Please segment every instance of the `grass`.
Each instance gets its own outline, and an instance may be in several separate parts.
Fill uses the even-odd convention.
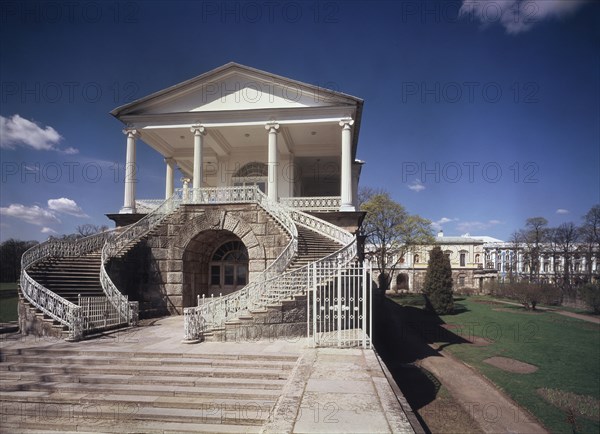
[[[491,345],[479,346],[464,344],[449,344],[444,349],[477,369],[538,418],[552,432],[573,432],[573,427],[568,421],[567,412],[543,399],[538,389],[551,389],[591,398],[597,402],[600,397],[600,345],[600,327],[595,324],[562,316],[551,312],[530,313],[521,308],[497,305],[490,301],[479,297],[467,297],[456,300],[459,314],[440,316],[445,323],[458,326],[453,331],[468,339],[470,335],[479,336],[492,341]],[[537,366],[539,371],[531,374],[517,374],[506,372],[482,362],[492,356],[510,357]],[[577,429],[581,432],[600,432],[600,425],[597,421],[579,415],[576,419]]]
[[[8,283],[0,283],[0,322],[5,322],[16,321],[18,318],[17,306],[18,302],[17,288],[17,284],[12,282]]]

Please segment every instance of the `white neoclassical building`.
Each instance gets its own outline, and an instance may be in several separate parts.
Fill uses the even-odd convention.
[[[136,153],[148,151],[138,146],[140,140],[161,154],[165,161],[165,198],[170,197],[180,180],[176,172],[177,167],[183,173],[183,187],[195,188],[256,185],[274,201],[279,201],[305,209],[318,209],[330,211],[355,211],[357,186],[362,162],[356,160],[357,141],[363,104],[361,99],[234,63],[229,63],[204,74],[115,109],[110,113],[126,125],[126,177],[123,206],[119,214],[134,214],[145,211],[136,202],[136,183],[145,182],[136,175]]]

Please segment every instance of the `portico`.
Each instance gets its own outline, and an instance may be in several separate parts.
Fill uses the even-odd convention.
[[[111,113],[126,124],[126,169],[124,201],[120,214],[136,214],[136,182],[143,182],[136,174],[136,146],[139,139],[165,157],[165,199],[172,195],[177,182],[176,169],[186,178],[190,178],[194,196],[203,187],[226,187],[255,184],[274,202],[296,203],[308,208],[313,204],[323,210],[351,212],[356,210],[356,188],[362,162],[355,161],[363,102],[359,98],[296,81],[234,63],[230,63],[212,71],[116,109]]]

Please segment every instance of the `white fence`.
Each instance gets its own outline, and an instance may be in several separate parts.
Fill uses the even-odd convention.
[[[315,263],[311,274],[312,282],[307,301],[308,322],[307,328],[310,345],[314,347],[353,347],[372,348],[372,266],[366,263],[362,265],[357,263],[353,263],[334,265],[330,263]]]
[[[78,304],[81,311],[82,324],[81,325],[83,334],[89,333],[90,331],[94,331],[113,328],[122,325],[124,322],[120,314],[120,309],[112,304],[110,300],[105,296],[95,297],[86,297],[78,296]]]

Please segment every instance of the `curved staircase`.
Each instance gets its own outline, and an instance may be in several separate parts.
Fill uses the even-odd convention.
[[[122,257],[142,240],[151,238],[160,225],[176,214],[181,204],[255,203],[259,205],[289,234],[290,240],[282,252],[258,277],[240,290],[222,297],[206,300],[198,306],[184,309],[184,336],[186,341],[195,341],[212,331],[224,329],[226,322],[241,321],[274,306],[280,307],[292,303],[305,303],[308,288],[328,284],[337,275],[336,268],[353,260],[356,253],[355,237],[345,230],[325,221],[296,209],[272,202],[256,187],[228,187],[224,188],[204,188],[197,192],[180,190],[139,221],[123,229],[74,241],[49,242],[43,243],[26,252],[22,259],[21,291],[25,299],[48,319],[69,329],[69,337],[73,340],[81,339],[85,331],[89,332],[102,326],[101,315],[106,318],[110,306],[112,325],[136,325],[138,312],[137,302],[130,302],[112,281],[107,270],[110,261]],[[86,306],[79,306],[80,296],[85,297]]]
[[[101,252],[99,248],[98,250],[75,257],[48,257],[34,264],[29,270],[29,275],[35,280],[59,296],[73,303],[77,303],[79,295],[89,297],[98,297],[105,296],[99,278],[101,262]]]

